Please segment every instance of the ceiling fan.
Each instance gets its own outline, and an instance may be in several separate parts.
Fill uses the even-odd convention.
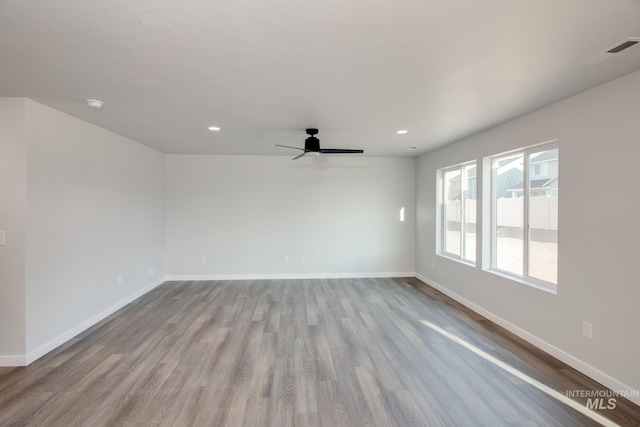
[[[298,159],[308,154],[315,156],[322,154],[346,154],[363,153],[364,151],[360,149],[324,149],[320,148],[320,140],[314,136],[318,133],[318,129],[312,128],[307,128],[306,133],[310,136],[305,141],[305,147],[303,148],[289,146],[276,144],[276,146],[295,149],[304,151],[300,155],[296,156],[292,160]]]

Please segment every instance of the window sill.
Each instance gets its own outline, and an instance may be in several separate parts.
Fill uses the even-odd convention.
[[[490,269],[484,269],[484,271],[521,284],[538,289],[545,292],[549,293],[553,295],[557,295],[557,288],[553,288],[541,284],[526,280],[520,277],[509,274],[500,270]],[[556,284],[551,286],[557,286]]]
[[[436,255],[446,259],[460,263],[470,267],[475,268],[476,266],[477,265],[473,262],[459,258],[457,258],[446,253],[437,253]]]

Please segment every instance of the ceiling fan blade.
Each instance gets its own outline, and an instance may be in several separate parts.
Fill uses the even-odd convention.
[[[305,149],[298,147],[289,146],[277,144],[275,145],[279,147],[289,148],[305,151]]]
[[[360,149],[320,149],[320,152],[324,154],[352,154],[363,153],[364,151]]]
[[[300,158],[306,155],[307,153],[307,151],[306,151],[301,154],[293,158],[292,160],[295,160]]]

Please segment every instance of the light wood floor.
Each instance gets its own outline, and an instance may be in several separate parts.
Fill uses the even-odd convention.
[[[421,323],[424,319],[564,394],[567,390],[602,389],[601,386],[414,279],[348,279],[326,280],[167,282],[26,368],[0,368],[0,426],[114,426],[118,425],[233,426],[587,426],[599,424],[473,353],[466,348]],[[640,425],[640,408],[618,398],[616,409],[598,411],[620,425]]]

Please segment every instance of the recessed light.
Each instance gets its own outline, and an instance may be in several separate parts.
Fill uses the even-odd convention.
[[[406,134],[409,132],[406,130],[397,130],[396,133],[399,134]]]
[[[418,146],[413,146],[408,148],[407,147],[407,151],[411,151],[415,150],[419,148]]]
[[[89,107],[97,109],[101,109],[103,106],[103,101],[95,99],[86,99],[86,102]]]
[[[210,126],[207,128],[211,131],[217,131],[221,130],[221,128],[217,126]]]

